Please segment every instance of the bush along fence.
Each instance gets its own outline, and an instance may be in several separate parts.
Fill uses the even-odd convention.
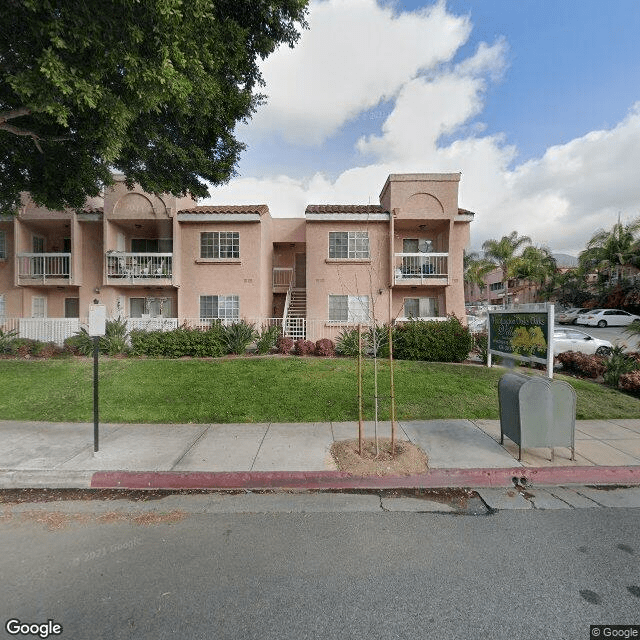
[[[220,357],[232,354],[240,355],[249,352],[259,355],[273,353],[296,356],[341,357],[358,358],[358,327],[344,327],[335,341],[327,338],[311,341],[283,336],[281,327],[275,324],[258,327],[245,321],[229,322],[209,322],[198,327],[185,325],[167,330],[130,329],[130,323],[124,319],[107,321],[105,336],[99,338],[99,350],[104,355],[114,356],[179,358],[184,357]],[[474,336],[456,317],[450,317],[443,321],[410,320],[394,326],[392,333],[394,359],[434,362],[463,362],[474,351],[485,363],[487,352],[486,335],[478,334]],[[615,388],[640,395],[640,352],[623,352],[622,347],[615,347],[609,356],[588,355],[574,352],[562,353],[555,357],[567,374],[601,381]],[[31,357],[46,358],[65,354],[91,356],[94,342],[82,326],[61,345],[18,336],[18,330],[0,327],[0,355],[7,357]],[[377,346],[377,357],[385,358],[389,356],[388,326],[362,327],[362,354],[371,358]]]
[[[218,357],[229,354],[241,355],[249,350],[258,354],[277,353],[290,355],[331,357],[335,356],[358,357],[358,327],[344,327],[335,340],[324,338],[314,341],[283,336],[281,325],[265,323],[261,327],[243,320],[234,322],[208,321],[177,326],[153,324],[143,328],[133,328],[129,319],[107,320],[105,336],[99,339],[100,352],[105,355],[121,355],[176,358],[185,356],[198,357]],[[443,321],[412,320],[393,327],[394,357],[401,359],[449,362],[460,362],[466,359],[472,346],[471,333],[457,318],[451,317]],[[76,325],[76,331],[59,344],[20,337],[17,329],[0,330],[0,353],[11,354],[38,355],[45,345],[49,351],[89,356],[93,351],[93,342],[85,327]],[[388,326],[363,327],[363,350],[365,355],[372,355],[375,344],[378,357],[388,357]]]

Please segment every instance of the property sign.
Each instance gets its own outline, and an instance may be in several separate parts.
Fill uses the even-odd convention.
[[[536,362],[547,365],[549,377],[552,377],[553,365],[553,343],[554,305],[546,305],[546,309],[538,311],[513,309],[489,311],[488,328],[488,344],[489,354],[531,362]]]
[[[106,331],[106,306],[102,304],[89,304],[89,313],[88,334],[93,337],[98,336],[104,336]]]

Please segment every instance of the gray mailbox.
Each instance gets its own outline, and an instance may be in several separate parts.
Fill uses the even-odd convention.
[[[501,445],[505,435],[519,446],[519,460],[521,460],[522,448],[550,447],[553,455],[553,447],[571,447],[571,459],[575,460],[575,435],[576,393],[572,386],[565,382],[526,375],[518,373],[510,373],[502,376],[498,386],[500,411]]]

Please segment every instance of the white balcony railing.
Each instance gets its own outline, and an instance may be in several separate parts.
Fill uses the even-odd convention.
[[[18,265],[18,277],[21,279],[32,279],[45,281],[48,279],[70,279],[71,273],[71,253],[57,253],[20,253],[17,255]]]
[[[418,281],[426,284],[435,279],[448,279],[448,253],[395,253],[394,278],[395,284],[409,283],[414,284]]]
[[[289,287],[289,286],[293,279],[293,268],[273,267],[273,287]]]
[[[108,278],[128,280],[172,279],[172,253],[139,253],[107,252],[106,257],[106,273]]]

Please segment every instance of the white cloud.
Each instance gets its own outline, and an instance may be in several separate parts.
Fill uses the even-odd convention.
[[[260,108],[242,134],[254,139],[265,134],[279,133],[287,141],[302,144],[319,144],[350,119],[392,97],[409,81],[422,71],[433,69],[439,64],[449,61],[469,36],[471,26],[466,18],[449,14],[443,1],[429,8],[395,15],[390,7],[382,7],[374,0],[325,0],[312,3],[309,16],[310,30],[304,31],[297,46],[293,49],[282,47],[266,60],[262,66],[268,103]]]
[[[273,216],[302,216],[307,203],[376,203],[388,173],[417,172],[461,172],[460,205],[478,213],[472,227],[472,248],[479,248],[487,238],[498,238],[515,230],[558,252],[578,253],[596,229],[613,225],[619,211],[628,218],[640,215],[640,182],[636,177],[640,159],[640,103],[632,108],[627,117],[611,129],[591,132],[562,145],[549,148],[543,156],[516,166],[517,150],[501,135],[482,135],[482,124],[473,120],[483,111],[486,87],[504,71],[507,46],[504,40],[480,45],[474,54],[455,64],[437,64],[451,59],[468,34],[469,22],[448,15],[443,3],[426,12],[392,16],[390,9],[382,9],[371,0],[329,1],[314,4],[311,28],[303,47],[274,60],[269,83],[276,79],[273,101],[256,126],[260,132],[288,130],[290,137],[305,143],[321,141],[357,111],[371,107],[382,98],[392,97],[392,110],[377,134],[361,138],[356,144],[362,164],[345,170],[333,181],[320,171],[302,181],[288,177],[240,178],[216,190],[212,201],[223,203],[267,202]],[[287,101],[286,76],[291,73],[311,88]],[[434,24],[446,27],[439,41],[425,44]],[[370,56],[378,67],[372,75],[365,60]],[[336,32],[335,49],[327,46],[332,30]],[[341,64],[345,69],[344,81],[338,72]],[[419,75],[419,70],[428,68],[430,73]],[[321,149],[317,166],[322,167]],[[301,61],[294,58],[302,50]]]

